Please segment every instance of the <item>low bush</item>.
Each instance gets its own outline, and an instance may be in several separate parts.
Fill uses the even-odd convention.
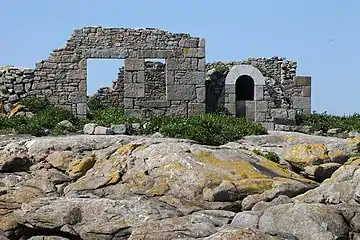
[[[88,116],[88,117],[90,121],[103,126],[110,127],[111,124],[122,124],[126,123],[126,118],[125,118],[123,109],[119,108],[112,107],[108,107],[108,108],[92,111]]]
[[[264,154],[258,150],[256,149],[254,149],[253,152],[257,155],[261,156],[271,161],[278,163],[280,162],[280,157],[274,152],[268,152]]]
[[[41,100],[33,99],[29,99],[26,106],[26,100],[22,104],[37,113],[31,118],[21,117],[15,116],[11,118],[6,118],[0,119],[0,130],[5,130],[14,131],[21,134],[29,134],[37,136],[45,135],[50,133],[54,135],[65,134],[81,130],[85,124],[91,122],[103,126],[109,127],[113,124],[126,124],[129,134],[151,134],[159,132],[168,137],[181,138],[195,140],[201,144],[212,145],[219,145],[236,140],[246,135],[263,134],[267,132],[264,127],[249,120],[244,118],[238,118],[221,113],[215,114],[205,114],[197,116],[187,117],[172,116],[160,117],[155,117],[148,119],[137,119],[125,117],[123,109],[112,107],[103,108],[100,102],[92,101],[92,109],[86,118],[80,118],[74,117],[72,113],[64,109],[51,106]],[[74,127],[70,127],[59,126],[58,123],[65,120],[68,120],[73,123]],[[138,129],[132,127],[132,123],[141,123],[142,127]]]
[[[27,109],[31,112],[35,114],[38,113],[43,110],[49,107],[50,105],[49,101],[47,99],[43,99],[32,97],[28,98],[27,98],[20,101],[19,104],[22,105],[26,106]]]
[[[90,112],[90,113],[95,111],[102,110],[106,108],[106,104],[105,104],[101,101],[97,99],[90,97],[87,102],[87,107]]]
[[[267,132],[264,127],[245,118],[238,118],[226,115],[206,114],[194,116],[187,118],[173,118],[169,121],[162,123],[159,132],[169,137],[184,138],[194,140],[202,144],[211,145],[220,145],[232,141],[237,140],[246,135],[253,135],[266,134]]]
[[[360,131],[360,114],[355,114],[348,116],[337,116],[331,115],[326,112],[322,113],[318,113],[314,112],[314,113],[307,115],[299,115],[297,120],[299,125],[306,125],[311,126],[314,131],[318,131],[321,130],[325,132],[330,129],[334,128],[338,128],[342,130],[343,131],[351,131],[353,130]]]

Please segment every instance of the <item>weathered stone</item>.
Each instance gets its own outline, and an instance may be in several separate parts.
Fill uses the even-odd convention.
[[[114,133],[112,131],[111,128],[100,126],[96,126],[94,131],[94,135],[110,135]]]
[[[200,115],[205,113],[206,107],[204,103],[188,103],[188,109],[187,107],[188,115],[189,116],[195,116]]]
[[[196,91],[195,85],[168,85],[167,90],[167,100],[192,100],[196,99]]]
[[[305,167],[305,173],[314,178],[316,181],[321,182],[328,178],[330,178],[333,173],[339,168],[341,167],[341,164],[337,163],[328,163],[319,165],[313,166],[311,166]]]
[[[22,171],[28,169],[31,164],[31,161],[27,153],[26,148],[16,143],[10,143],[5,146],[0,153],[0,173],[3,172],[15,172]]]
[[[162,134],[158,132],[155,133],[150,137],[155,138],[163,138],[164,137],[163,134]]]
[[[337,128],[334,128],[330,129],[326,132],[329,134],[337,134],[341,132],[341,129]]]
[[[138,98],[145,97],[145,85],[142,83],[125,83],[124,86],[124,97],[129,98]]]
[[[117,125],[111,125],[111,129],[114,134],[125,134],[127,129],[125,125],[126,124],[121,124]]]
[[[94,134],[95,130],[95,129],[97,126],[97,124],[91,123],[87,123],[89,124],[85,124],[83,130],[84,133],[87,134]]]
[[[74,126],[69,120],[65,120],[60,122],[56,125],[62,126],[60,127],[70,128],[74,128]]]
[[[144,60],[140,59],[136,59],[128,58],[125,61],[124,66],[125,64],[125,71],[141,71],[145,70]]]
[[[310,98],[308,97],[293,97],[293,107],[296,109],[310,109]]]
[[[180,76],[179,80],[178,80],[180,84],[191,85],[191,84],[198,85],[204,85],[205,81],[205,73],[203,72],[197,71],[191,72],[193,71],[188,71],[190,72],[187,72],[181,76]],[[176,75],[175,77],[177,77]]]

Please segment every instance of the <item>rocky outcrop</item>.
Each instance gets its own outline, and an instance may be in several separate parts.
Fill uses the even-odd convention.
[[[356,139],[349,140],[323,137],[312,137],[296,133],[270,132],[269,135],[246,137],[242,140],[217,147],[203,146],[189,140],[120,135],[81,135],[35,138],[0,136],[0,235],[10,239],[224,239],[294,239],[358,239],[360,230],[358,180],[360,161],[356,156]],[[324,167],[325,164],[337,164],[326,180],[320,183],[317,178],[307,173],[306,167]],[[279,164],[268,159],[258,153],[276,152],[281,159]],[[293,150],[300,148],[301,152],[297,156]],[[297,160],[302,165],[294,165],[293,159]],[[343,151],[335,157],[335,151]],[[312,150],[320,145],[319,151]]]

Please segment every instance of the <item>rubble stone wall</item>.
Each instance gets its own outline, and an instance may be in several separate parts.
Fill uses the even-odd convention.
[[[35,70],[26,68],[8,67],[0,67],[0,103],[14,103],[24,98],[31,92],[34,79],[34,74]]]
[[[205,100],[200,93],[205,91],[205,43],[204,39],[192,37],[187,34],[174,34],[158,29],[139,29],[117,28],[87,27],[75,30],[64,48],[53,50],[48,59],[37,63],[32,80],[32,88],[28,95],[47,98],[55,105],[68,109],[77,115],[86,115],[86,77],[87,59],[92,58],[124,59],[124,66],[123,106],[126,115],[136,117],[143,117],[152,112],[156,113],[158,109],[165,110],[165,114],[172,115],[193,115],[205,112]],[[166,79],[166,97],[155,100],[149,100],[149,91],[146,95],[145,72],[145,59],[155,59],[165,59],[166,63],[165,75]],[[175,82],[176,77],[185,72],[181,79]]]

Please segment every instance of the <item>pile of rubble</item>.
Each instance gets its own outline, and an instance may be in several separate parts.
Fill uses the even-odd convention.
[[[32,117],[34,114],[27,109],[24,105],[16,104],[11,104],[9,103],[5,104],[1,104],[0,102],[0,118],[9,118],[15,116],[21,116],[28,117]]]

